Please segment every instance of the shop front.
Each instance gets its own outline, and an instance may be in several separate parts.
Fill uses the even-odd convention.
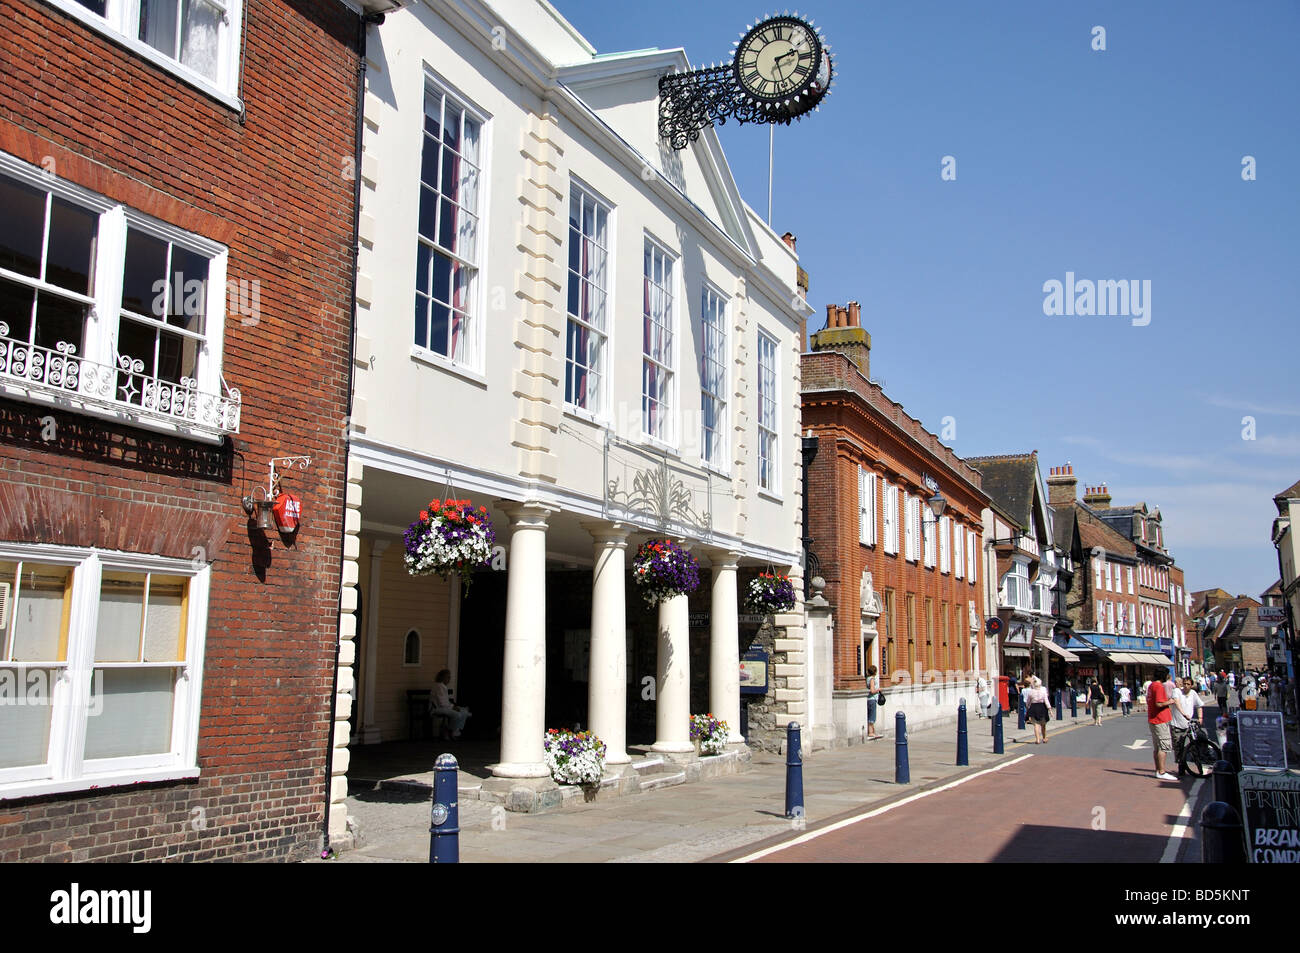
[[[1163,649],[1162,640],[1156,638],[1091,632],[1079,632],[1076,637],[1093,649],[1100,660],[1099,668],[1102,672],[1103,684],[1113,686],[1116,679],[1122,684],[1130,687],[1136,701],[1141,685],[1152,678],[1161,667],[1173,675],[1176,671],[1172,659]]]

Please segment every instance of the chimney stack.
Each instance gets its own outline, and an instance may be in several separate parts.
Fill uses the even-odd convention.
[[[842,353],[854,363],[865,377],[870,378],[869,368],[870,336],[861,326],[860,304],[851,300],[846,306],[831,304],[827,306],[827,326],[812,336],[811,351],[833,350]]]
[[[1099,486],[1091,487],[1086,487],[1083,502],[1090,507],[1096,510],[1107,510],[1110,508],[1111,498],[1106,483]]]
[[[1047,482],[1050,506],[1071,505],[1076,501],[1077,493],[1077,479],[1074,474],[1072,465],[1068,460],[1066,465],[1051,468]]]

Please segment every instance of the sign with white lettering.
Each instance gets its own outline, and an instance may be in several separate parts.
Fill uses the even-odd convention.
[[[1238,776],[1243,820],[1250,860],[1254,863],[1300,863],[1300,772],[1245,769]]]
[[[1263,606],[1257,609],[1257,620],[1259,625],[1267,627],[1273,627],[1282,625],[1285,621],[1285,611],[1284,607]]]
[[[1239,749],[1243,768],[1288,768],[1282,713],[1274,711],[1240,711],[1233,716],[1237,719]]]

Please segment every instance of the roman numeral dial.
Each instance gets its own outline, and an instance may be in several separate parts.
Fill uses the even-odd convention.
[[[734,66],[736,81],[748,97],[765,102],[783,102],[807,91],[817,77],[819,65],[824,55],[818,35],[811,27],[794,17],[778,17],[757,25],[744,36],[738,46]]]

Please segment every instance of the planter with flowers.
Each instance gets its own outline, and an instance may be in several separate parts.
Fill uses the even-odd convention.
[[[669,539],[652,539],[641,545],[638,549],[632,564],[633,578],[647,604],[652,607],[668,599],[693,592],[699,586],[699,573],[698,560],[685,548]]]
[[[461,577],[465,586],[471,584],[474,571],[489,566],[495,536],[490,518],[485,507],[475,508],[469,500],[432,500],[427,510],[420,512],[419,519],[411,523],[404,535],[405,550],[404,563],[410,575],[436,574],[445,579],[454,573]]]
[[[698,755],[718,755],[724,751],[729,735],[729,729],[726,722],[709,713],[702,715],[690,715],[690,738],[695,742]]]
[[[585,788],[599,784],[602,778],[607,746],[591,731],[572,732],[564,729],[548,729],[544,741],[545,761],[553,779],[562,784],[580,785]]]
[[[796,598],[793,583],[787,575],[774,572],[762,572],[749,583],[745,601],[747,608],[752,612],[760,615],[787,612],[796,606]]]

